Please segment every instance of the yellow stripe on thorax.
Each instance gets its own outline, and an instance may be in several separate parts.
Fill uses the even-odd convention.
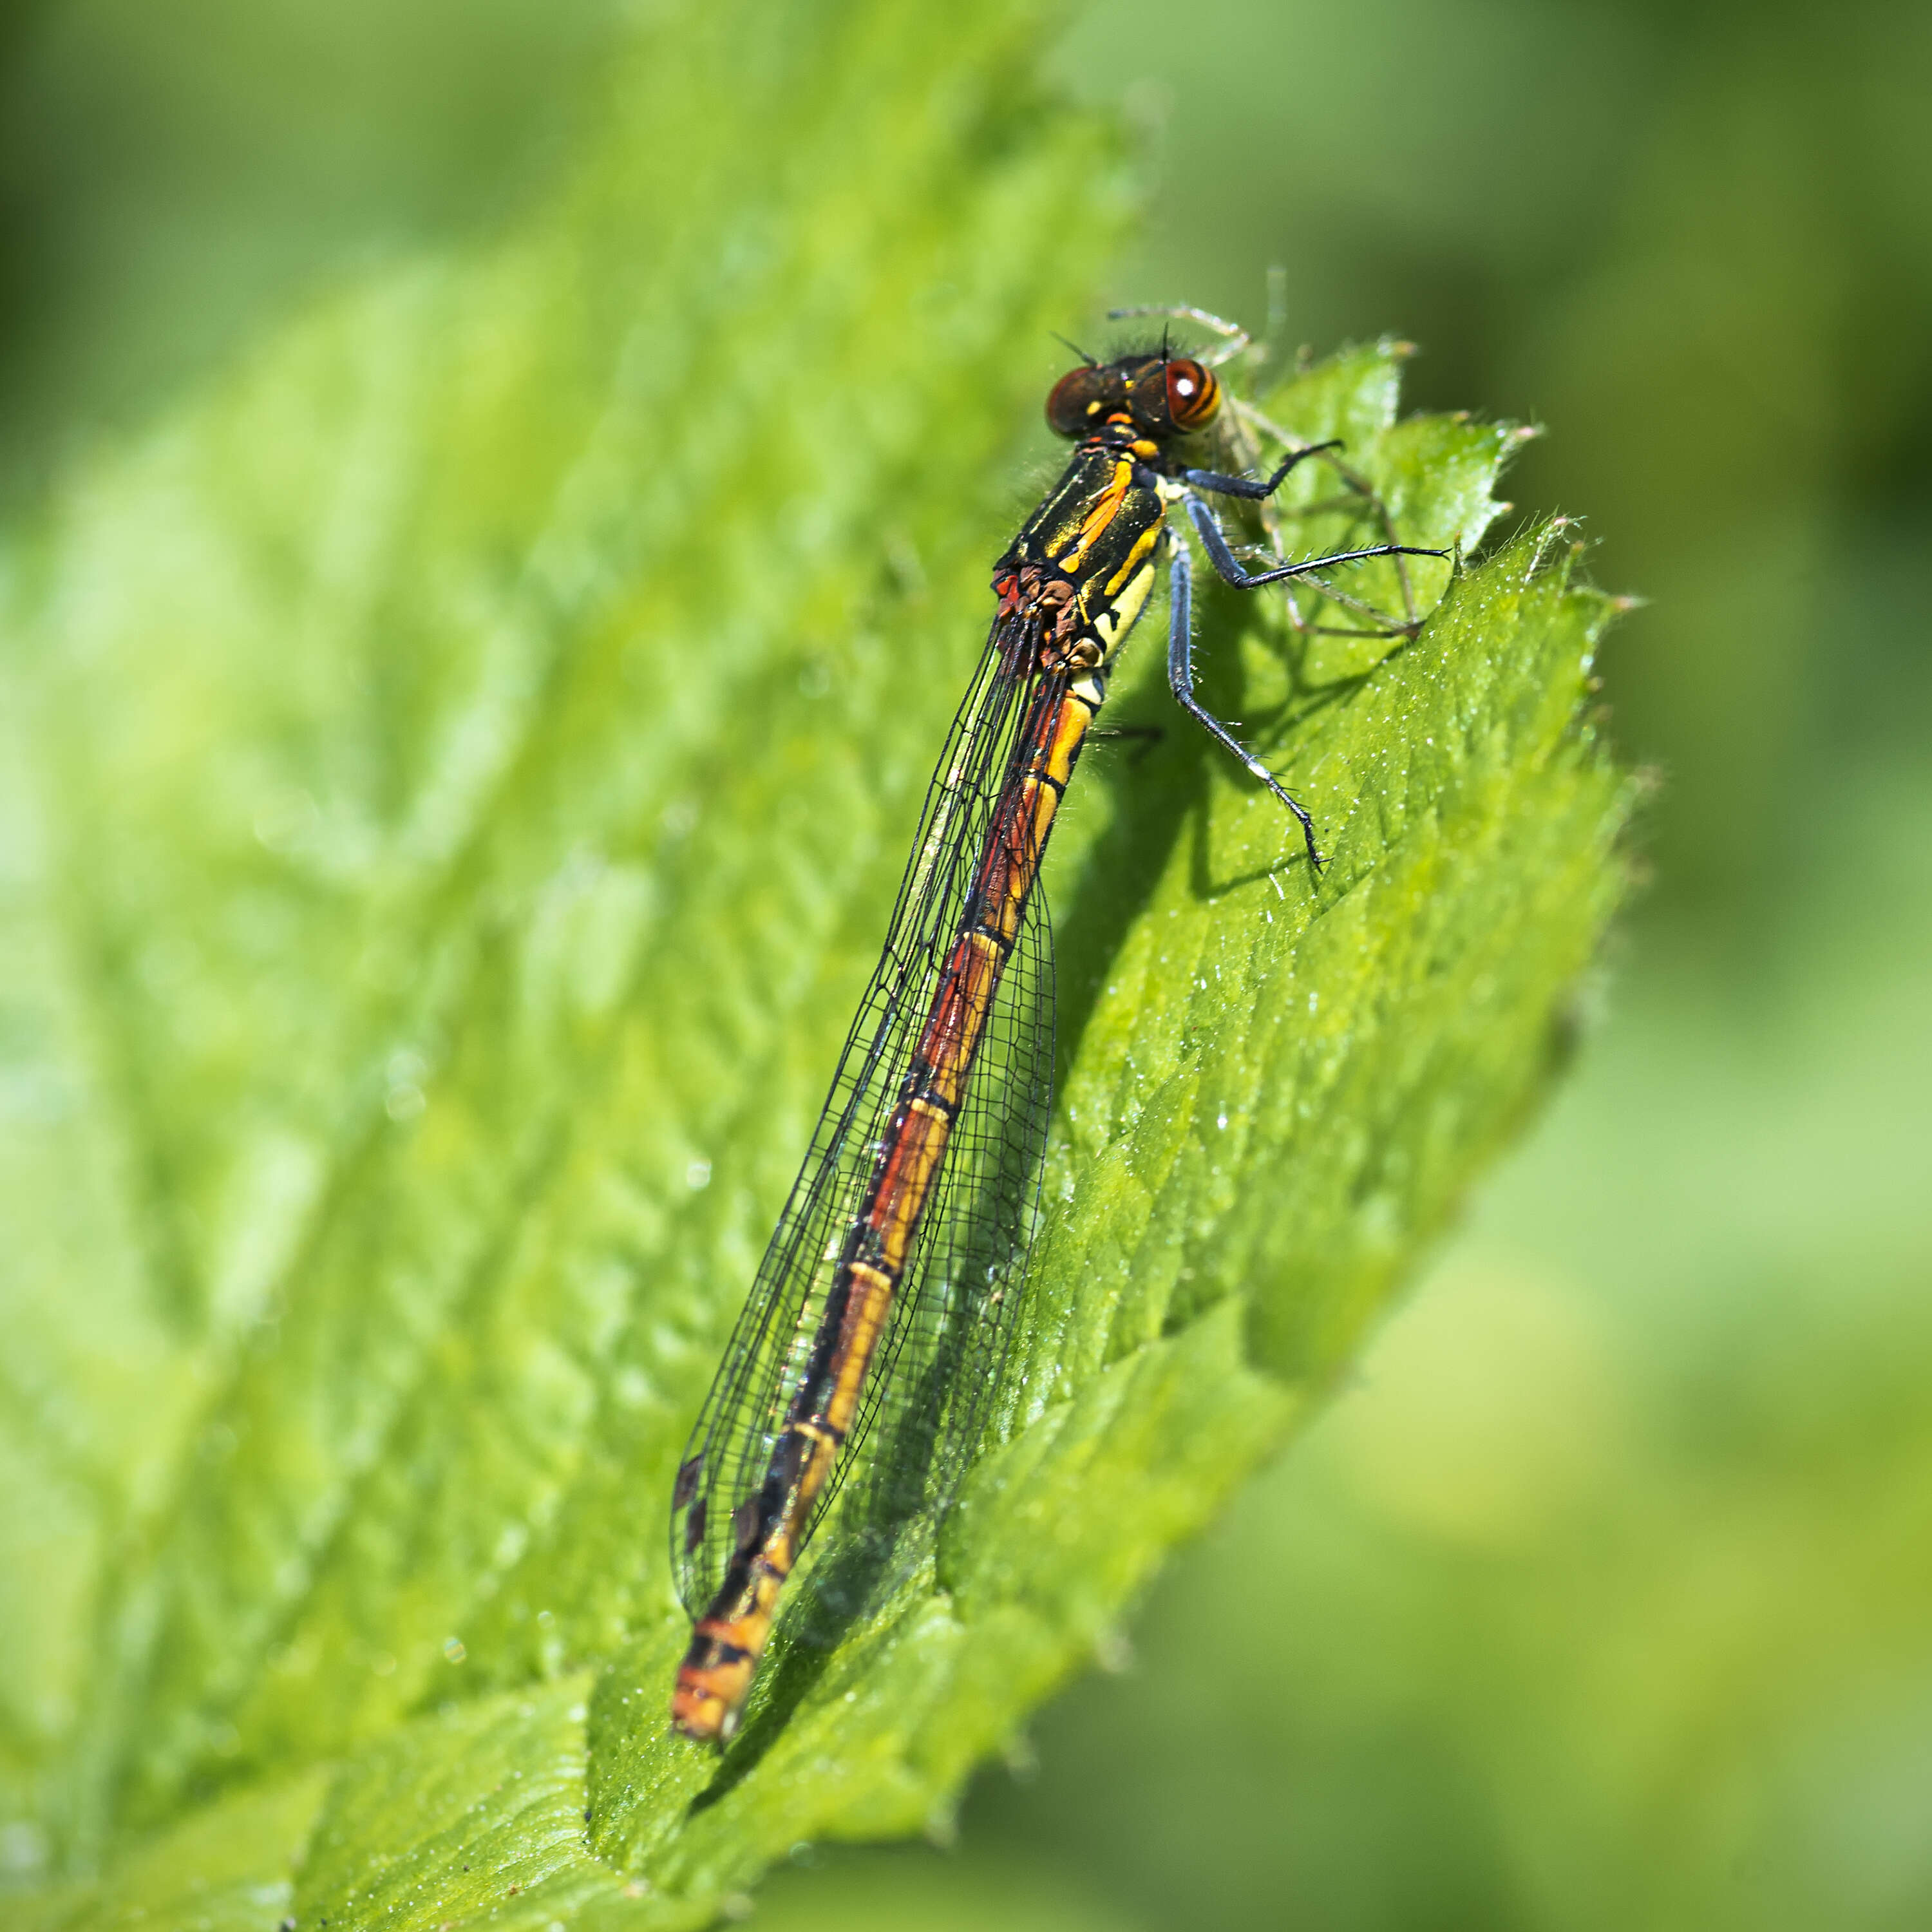
[[[1111,600],[1130,580],[1160,538],[1165,525],[1157,520],[1144,530],[1130,549],[1128,556],[1103,586],[1102,596]]]
[[[1077,572],[1090,548],[1110,525],[1119,512],[1132,484],[1133,464],[1124,458],[1116,463],[1112,478],[1082,520],[1070,548],[1062,556],[1052,542],[1046,547],[1046,554],[1070,574]]]

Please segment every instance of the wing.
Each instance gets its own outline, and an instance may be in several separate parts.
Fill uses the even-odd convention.
[[[1053,1091],[1054,990],[1051,928],[1044,890],[1036,881],[964,1094],[940,1177],[924,1218],[862,1400],[856,1427],[825,1502],[843,1490],[836,1546],[802,1581],[791,1628],[803,1641],[829,1646],[896,1580],[921,1563],[982,1441],[1000,1378],[1040,1214],[1041,1172]]]
[[[695,1617],[716,1594],[734,1551],[730,1512],[740,1498],[758,1490],[821,1314],[848,1228],[858,1212],[875,1156],[973,886],[980,855],[1030,712],[1030,677],[1010,668],[1018,658],[996,624],[951,728],[930,785],[880,961],[863,994],[816,1130],[691,1438],[673,1502],[672,1556],[680,1598]],[[994,1250],[1011,1251],[1028,1217],[1027,1184],[1012,1178],[1024,1155],[1009,1150],[994,1114],[1004,1101],[993,1084],[1021,1047],[1041,1062],[1046,1094],[1051,1076],[1050,961],[1043,1056],[1038,1016],[1016,1020],[1027,979],[1037,1002],[1044,920],[1034,916],[1008,967],[934,1194],[928,1204],[857,1420],[813,1522],[853,1467],[884,1404],[902,1412],[908,1398],[886,1394],[908,1350],[930,1371],[947,1348],[963,1348],[971,1325],[968,1309],[984,1307],[1007,1271]],[[976,1265],[982,1286],[968,1282]]]

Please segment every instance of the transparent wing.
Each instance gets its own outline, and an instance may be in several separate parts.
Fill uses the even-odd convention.
[[[831,1643],[878,1595],[922,1562],[980,1447],[1001,1375],[1040,1214],[1041,1174],[1053,1092],[1054,988],[1051,929],[1044,888],[1036,881],[966,1089],[940,1176],[924,1219],[862,1402],[854,1444],[867,1440],[867,1454],[842,1456],[833,1494],[843,1489],[836,1547],[803,1582],[793,1624],[806,1641]]]
[[[671,1555],[681,1599],[696,1617],[719,1588],[734,1550],[731,1509],[759,1486],[823,1310],[847,1229],[858,1211],[875,1155],[972,890],[980,854],[1034,702],[996,625],[940,753],[880,959],[861,1000],[808,1153],[760,1265],[688,1444],[674,1502]],[[1009,1256],[1028,1217],[1026,1184],[1010,1178],[1020,1154],[1005,1151],[1006,1140],[1044,1132],[1045,1099],[1037,1130],[1002,1129],[991,1114],[1010,1101],[993,1085],[1022,1044],[1050,1098],[1052,1046],[1050,1003],[1042,1049],[1040,1017],[1018,1020],[1024,982],[1040,980],[1045,921],[1032,913],[1007,968],[982,1046],[854,1429],[814,1523],[856,1463],[884,1404],[902,1413],[908,1399],[886,1394],[902,1364],[918,1377],[936,1370],[946,1348],[964,1347],[968,1307],[986,1305],[1006,1264],[992,1258],[1003,1239]],[[968,1293],[968,1277],[976,1264],[986,1288]]]

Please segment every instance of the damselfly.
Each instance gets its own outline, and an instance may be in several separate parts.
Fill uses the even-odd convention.
[[[1266,502],[1299,463],[1336,444],[1294,446],[1264,479],[1190,464],[1222,405],[1222,387],[1209,364],[1160,348],[1076,367],[1054,386],[1046,405],[1051,429],[1076,444],[1071,462],[994,568],[996,611],[985,649],[940,755],[880,956],[848,1036],[824,1111],[680,1468],[673,1502],[673,1564],[694,1630],[673,1696],[674,1724],[691,1738],[728,1742],[736,1727],[786,1582],[836,1492],[844,1486],[848,1515],[862,1507],[849,1477],[868,1437],[879,1448],[856,1486],[904,1511],[944,1509],[978,1437],[1024,1272],[1052,1093],[1053,974],[1040,867],[1058,808],[1106,695],[1113,662],[1166,562],[1171,601],[1168,673],[1174,700],[1295,817],[1312,866],[1322,864],[1310,815],[1194,692],[1190,561],[1178,510],[1226,581],[1247,590],[1372,557],[1443,554],[1388,542],[1251,572],[1238,561],[1208,497]]]

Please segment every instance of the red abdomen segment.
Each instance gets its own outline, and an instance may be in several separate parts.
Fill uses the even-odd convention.
[[[998,800],[976,868],[974,886],[902,1084],[900,1098],[876,1155],[860,1210],[849,1228],[814,1340],[759,1492],[741,1501],[732,1518],[737,1544],[721,1590],[694,1626],[675,1688],[671,1713],[676,1728],[696,1740],[728,1742],[736,1726],[809,1521],[856,1416],[864,1384],[944,1156],[971,1067],[1038,872],[1056,810],[1104,692],[1099,677],[1088,674],[1070,684],[1064,671],[1047,677],[1034,701],[1016,774]]]

